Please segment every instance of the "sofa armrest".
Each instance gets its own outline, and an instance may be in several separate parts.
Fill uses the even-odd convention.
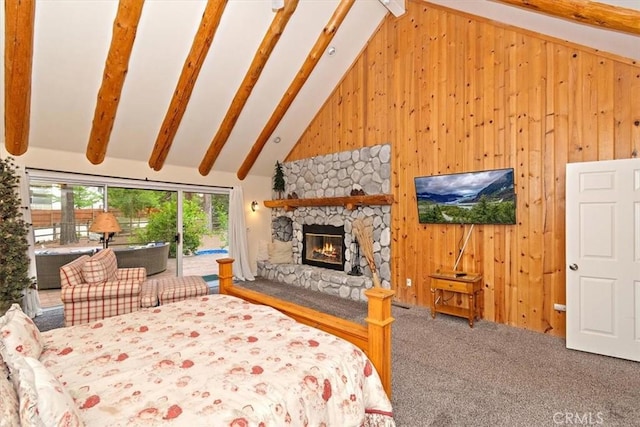
[[[123,297],[133,297],[140,294],[141,290],[141,282],[130,280],[120,280],[103,283],[105,284],[85,284],[74,286],[63,287],[61,290],[61,299],[63,303],[71,303],[85,301],[90,301],[116,299]]]
[[[142,267],[137,267],[133,268],[118,268],[116,272],[116,276],[118,280],[123,281],[136,281],[143,282],[147,278],[146,272],[146,268]]]

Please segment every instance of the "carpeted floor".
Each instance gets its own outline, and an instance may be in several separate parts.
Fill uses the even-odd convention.
[[[640,363],[567,350],[563,339],[480,320],[471,330],[465,319],[442,315],[433,320],[428,309],[417,307],[405,308],[394,306],[391,312],[396,319],[393,328],[393,403],[396,422],[399,427],[444,426],[546,426],[573,425],[640,426]],[[355,321],[363,322],[366,315],[365,304],[259,279],[239,284]],[[34,319],[42,330],[60,326],[62,314],[60,310]]]
[[[47,331],[53,329],[59,328],[64,326],[63,310],[61,306],[60,307],[56,307],[44,309],[43,314],[33,319],[34,322],[37,326],[41,332]]]

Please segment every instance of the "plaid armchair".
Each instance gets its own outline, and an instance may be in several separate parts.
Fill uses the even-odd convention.
[[[117,259],[111,248],[106,248],[91,257],[84,255],[65,265],[60,268],[61,290],[61,298],[64,308],[65,326],[86,323],[117,315],[139,310],[141,299],[141,287],[146,278],[146,269],[142,267],[138,268],[117,268]]]

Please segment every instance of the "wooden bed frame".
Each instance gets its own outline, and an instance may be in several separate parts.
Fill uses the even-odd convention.
[[[309,325],[347,340],[362,349],[375,366],[387,395],[391,399],[391,325],[394,320],[391,316],[391,300],[395,292],[389,289],[377,288],[368,289],[365,294],[368,298],[368,315],[366,319],[366,326],[302,306],[251,290],[238,287],[233,284],[233,278],[232,265],[234,260],[230,258],[217,259],[219,266],[219,281],[220,293],[235,296],[251,302],[271,306],[302,323]]]

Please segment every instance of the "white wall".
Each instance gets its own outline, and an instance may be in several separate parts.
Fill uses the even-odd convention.
[[[248,230],[248,238],[251,264],[254,274],[256,270],[256,257],[259,240],[270,240],[270,214],[269,209],[265,208],[262,202],[271,198],[271,177],[249,176],[243,181],[238,180],[234,173],[212,171],[207,177],[200,175],[198,169],[167,165],[160,171],[153,171],[146,162],[108,158],[100,165],[92,165],[83,154],[43,149],[35,147],[30,147],[26,154],[18,157],[13,156],[17,165],[24,167],[96,175],[110,176],[121,178],[146,179],[156,181],[203,185],[232,187],[238,185],[242,186],[245,200],[245,217]],[[253,200],[259,201],[260,209],[255,212],[251,212],[250,205]],[[0,154],[4,158],[8,156],[4,144],[0,150]]]

